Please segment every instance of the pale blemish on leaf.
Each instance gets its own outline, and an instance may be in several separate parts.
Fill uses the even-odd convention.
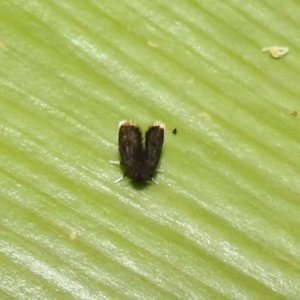
[[[271,46],[273,47],[266,47],[262,49],[262,52],[269,52],[273,58],[280,58],[284,56],[289,52],[289,48],[287,47],[275,46]]]

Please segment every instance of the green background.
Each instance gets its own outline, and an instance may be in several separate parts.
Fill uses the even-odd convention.
[[[166,1],[92,1],[21,1],[13,0],[0,2],[0,299],[300,299],[300,210],[299,117],[291,113],[299,111],[300,43],[300,2],[295,0],[237,1]],[[156,176],[157,183],[142,189],[134,187],[127,178],[116,185],[112,182],[123,175],[120,168],[108,162],[118,159],[117,142],[118,122],[125,119],[138,123],[144,130],[156,120],[162,120],[166,126],[164,147],[160,167],[164,171]],[[290,47],[289,55],[277,60],[262,52],[262,48],[275,45]],[[171,133],[176,127],[177,135]]]

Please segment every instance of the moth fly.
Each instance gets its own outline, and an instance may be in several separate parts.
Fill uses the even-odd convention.
[[[119,182],[124,177],[129,177],[135,182],[143,182],[152,180],[161,156],[164,139],[164,133],[165,127],[162,122],[156,121],[148,129],[145,134],[145,143],[143,144],[142,132],[138,126],[131,122],[125,121],[120,121],[119,126],[118,143],[120,159],[120,164],[123,168],[125,172],[122,178],[119,179],[115,182]]]

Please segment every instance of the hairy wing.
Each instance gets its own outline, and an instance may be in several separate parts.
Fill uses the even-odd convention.
[[[142,138],[142,134],[139,128],[135,125],[131,123],[126,121],[122,121],[119,125],[119,138],[118,140],[119,144],[120,164],[127,169],[133,168],[137,161],[139,161],[143,154]]]
[[[163,123],[156,121],[148,130],[146,133],[145,146],[145,162],[150,173],[153,174],[158,164],[161,155],[163,143],[164,141],[164,130],[165,128]]]

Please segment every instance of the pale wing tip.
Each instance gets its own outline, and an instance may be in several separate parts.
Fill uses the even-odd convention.
[[[163,123],[160,121],[155,121],[153,125],[155,127],[159,127],[163,129],[165,129],[165,127],[164,123]]]
[[[131,125],[135,126],[135,124],[131,121],[128,122],[127,120],[123,120],[119,122],[118,127],[119,128],[124,125],[126,125],[133,126]]]

